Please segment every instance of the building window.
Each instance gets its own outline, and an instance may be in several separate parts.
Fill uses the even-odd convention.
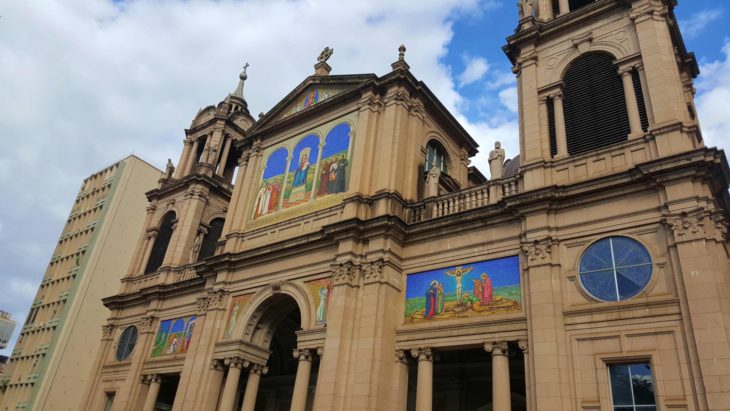
[[[631,130],[622,81],[614,64],[614,57],[605,53],[593,53],[581,57],[572,63],[564,77],[564,113],[568,152],[569,156],[582,153],[626,141]]]
[[[119,342],[117,347],[116,358],[118,361],[122,361],[128,358],[135,346],[137,341],[138,333],[136,326],[128,326],[123,332],[119,339]]]
[[[602,239],[593,244],[585,251],[580,260],[579,269],[580,282],[586,291],[596,299],[604,301],[619,301],[629,299],[639,294],[647,286],[652,274],[652,260],[647,250],[637,241],[627,237],[615,236]]]
[[[115,392],[108,392],[106,393],[105,394],[105,400],[104,411],[111,411],[115,397]]]
[[[175,212],[168,212],[163,218],[151,250],[150,255],[145,271],[145,273],[150,273],[156,271],[163,263],[168,246],[172,236],[175,217]]]
[[[433,167],[439,168],[442,172],[447,173],[446,159],[445,155],[445,151],[439,143],[434,141],[430,141],[427,145],[427,151],[426,162],[424,171],[429,171]]]
[[[224,218],[217,218],[210,221],[210,226],[202,241],[201,247],[196,261],[201,261],[206,258],[214,255],[216,245],[222,234],[224,223]]]
[[[610,365],[609,368],[613,406],[613,411],[653,411],[657,410],[650,363],[635,363],[633,364],[622,364]]]

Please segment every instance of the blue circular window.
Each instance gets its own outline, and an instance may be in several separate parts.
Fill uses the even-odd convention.
[[[138,333],[136,326],[130,326],[125,329],[120,337],[119,342],[117,348],[116,357],[118,361],[122,361],[128,358],[135,346],[137,341]]]
[[[652,260],[646,248],[638,242],[628,237],[615,236],[602,239],[591,245],[585,252],[580,260],[579,273],[580,281],[586,291],[596,299],[604,301],[619,301],[629,299],[639,294],[647,285],[651,278],[652,272]]]

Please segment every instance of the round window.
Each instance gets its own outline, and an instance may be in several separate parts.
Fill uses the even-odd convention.
[[[137,341],[138,333],[136,326],[130,326],[125,329],[120,337],[118,345],[116,354],[116,358],[118,361],[122,361],[128,358],[135,346]]]
[[[585,290],[596,299],[604,301],[619,301],[629,299],[636,296],[647,286],[652,274],[652,260],[646,248],[638,242],[628,237],[616,236],[602,239],[591,245],[585,252],[580,260],[579,273],[580,281]]]

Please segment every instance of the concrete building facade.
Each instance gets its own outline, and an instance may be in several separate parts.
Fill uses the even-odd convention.
[[[98,331],[110,313],[99,300],[113,294],[121,277],[120,272],[128,264],[138,234],[144,222],[146,203],[144,193],[155,187],[160,177],[161,171],[135,156],[130,156],[84,179],[78,194],[9,361],[6,372],[0,381],[0,410],[30,409],[37,410],[75,410],[80,408],[82,401],[79,388],[87,385],[94,361],[94,354],[99,346]]]
[[[10,340],[15,329],[16,324],[17,323],[10,318],[10,313],[4,311],[0,311],[0,349],[5,349]]]
[[[110,311],[83,405],[86,410],[496,410],[729,410],[730,404],[730,274],[727,238],[729,169],[724,152],[704,145],[694,107],[692,81],[699,74],[694,56],[685,49],[674,14],[675,0],[521,0],[518,26],[504,47],[518,82],[520,155],[507,161],[500,147],[490,151],[490,180],[468,164],[478,145],[424,84],[411,75],[403,46],[388,75],[330,75],[329,47],[320,54],[315,71],[265,115],[253,120],[243,95],[245,70],[236,91],[217,105],[200,110],[189,127],[177,168],[149,193],[145,227],[118,293],[103,300]]]

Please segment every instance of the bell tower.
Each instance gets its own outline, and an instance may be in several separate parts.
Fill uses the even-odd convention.
[[[520,148],[525,190],[554,185],[565,185],[627,170],[638,164],[701,147],[703,143],[695,114],[692,80],[700,73],[694,55],[686,51],[673,11],[676,0],[521,0],[519,4],[519,22],[515,33],[508,38],[504,50],[511,61],[518,80],[519,101]]]

